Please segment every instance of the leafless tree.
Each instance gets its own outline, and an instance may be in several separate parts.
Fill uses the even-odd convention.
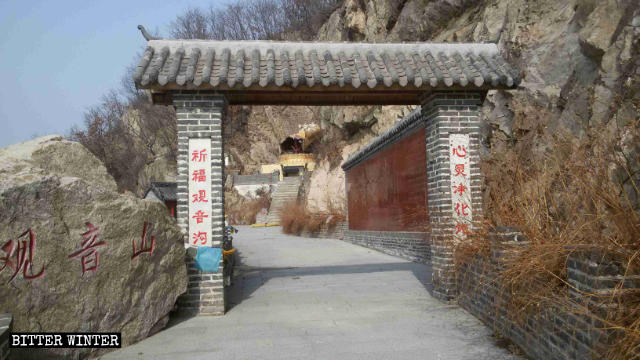
[[[129,101],[129,107],[132,111],[127,123],[128,127],[128,132],[138,139],[139,143],[147,153],[148,162],[152,162],[160,156],[165,156],[170,160],[175,162],[177,159],[177,128],[176,117],[174,109],[170,106],[152,105],[145,96],[139,96]],[[157,153],[161,149],[164,153]]]
[[[177,16],[170,26],[171,37],[185,39],[207,39],[211,38],[211,34],[208,19],[208,14],[204,12],[199,8],[191,8],[186,10],[183,14]]]
[[[341,0],[245,0],[229,4],[221,8],[211,6],[207,12],[197,7],[190,8],[176,18],[170,25],[170,33],[172,37],[185,39],[250,40],[264,39],[275,40],[282,39],[285,33],[297,32],[302,40],[311,40],[324,20]]]
[[[177,156],[177,137],[175,112],[172,107],[152,105],[145,94],[137,89],[133,81],[133,74],[142,54],[141,50],[126,69],[118,91],[111,91],[104,96],[101,103],[88,109],[85,113],[83,127],[73,127],[70,131],[68,137],[83,144],[103,162],[117,183],[120,191],[129,190],[135,192],[138,188],[139,175],[146,165],[163,155],[175,163]],[[311,40],[321,24],[321,19],[329,14],[340,0],[240,0],[221,8],[212,6],[208,9],[194,7],[177,16],[169,25],[170,37],[186,39],[251,40],[264,39],[279,40],[287,33],[295,33],[303,40]],[[237,113],[236,119],[243,118]]]
[[[128,110],[127,104],[115,91],[111,91],[103,97],[101,104],[91,107],[85,114],[85,121],[83,129],[75,127],[71,129],[69,137],[73,140],[81,143],[97,157],[103,161],[109,173],[114,177],[120,190],[135,190],[137,179],[137,175],[146,161],[146,154],[136,151],[136,141],[128,132],[123,120]]]

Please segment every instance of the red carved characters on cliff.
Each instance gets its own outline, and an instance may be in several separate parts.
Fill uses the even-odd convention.
[[[21,272],[24,279],[29,280],[37,279],[45,276],[45,267],[43,266],[39,272],[34,274],[33,267],[33,258],[36,246],[36,239],[35,235],[31,229],[28,229],[15,240],[9,240],[1,248],[6,254],[4,257],[0,258],[4,266],[0,267],[0,272],[4,271],[4,269],[8,267],[12,269],[13,273],[8,282],[10,282]]]
[[[131,258],[132,260],[144,253],[148,253],[150,257],[153,253],[155,246],[155,236],[151,234],[150,228],[152,228],[153,224],[145,221],[143,227],[141,242],[139,249],[137,248],[135,239],[132,240],[133,246],[133,254]],[[150,238],[150,242],[151,243],[147,244],[147,239]]]
[[[82,234],[82,242],[81,244],[82,248],[68,256],[69,259],[80,257],[81,261],[83,275],[89,271],[96,272],[99,264],[99,254],[97,250],[98,247],[106,246],[106,243],[102,241],[98,241],[99,229],[89,222],[84,223],[88,229],[88,231]]]

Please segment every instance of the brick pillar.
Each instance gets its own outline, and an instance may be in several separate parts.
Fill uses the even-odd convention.
[[[200,93],[196,91],[182,91],[173,93],[173,104],[176,109],[178,133],[177,188],[177,221],[185,237],[185,246],[194,248],[188,249],[186,262],[189,280],[187,291],[177,300],[181,312],[193,314],[222,315],[225,309],[222,273],[222,260],[217,273],[203,272],[195,268],[196,245],[191,241],[190,220],[194,214],[190,214],[189,183],[190,176],[189,171],[189,145],[191,139],[210,139],[210,152],[206,158],[211,170],[209,174],[211,185],[206,194],[211,206],[204,211],[210,212],[211,230],[205,246],[222,247],[224,221],[224,188],[223,184],[224,156],[222,134],[223,117],[228,103],[223,95]]]
[[[464,241],[464,237],[456,226],[463,220],[468,223],[468,229],[472,230],[477,227],[482,216],[482,198],[481,189],[482,181],[479,166],[480,130],[480,107],[485,94],[478,92],[438,92],[425,94],[421,100],[423,114],[425,119],[426,135],[428,205],[431,230],[431,244],[434,296],[442,301],[450,301],[457,295],[454,266],[453,251],[456,241]],[[461,209],[462,213],[456,213],[454,186],[459,184],[458,178],[452,175],[452,161],[457,162],[450,148],[450,141],[467,141],[468,146],[465,172],[468,177],[467,208]],[[466,217],[459,214],[467,214]]]

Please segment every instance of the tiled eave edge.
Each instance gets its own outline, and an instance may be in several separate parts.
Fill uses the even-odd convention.
[[[421,107],[417,107],[416,109],[381,135],[376,138],[364,147],[349,157],[341,166],[344,171],[346,171],[354,167],[364,161],[372,157],[382,150],[395,143],[399,140],[411,134],[422,127],[424,127],[423,116],[422,118]]]

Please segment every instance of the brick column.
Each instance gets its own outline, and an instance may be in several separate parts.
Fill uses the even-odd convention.
[[[223,183],[224,157],[222,134],[223,117],[228,104],[226,99],[223,95],[202,93],[195,91],[180,91],[172,94],[174,107],[176,108],[178,133],[177,188],[177,221],[184,234],[185,246],[194,247],[189,229],[189,220],[192,215],[189,211],[189,156],[189,139],[211,139],[211,152],[206,159],[210,162],[211,170],[210,175],[211,187],[207,194],[208,200],[211,204],[210,216],[211,224],[211,237],[208,241],[207,246],[222,247],[224,220],[224,187]],[[192,314],[223,315],[225,310],[224,297],[224,289],[222,275],[222,260],[217,273],[202,272],[195,268],[195,248],[188,251],[186,261],[189,280],[187,292],[178,299],[180,311]]]
[[[452,176],[451,165],[450,140],[462,137],[449,135],[459,134],[468,139],[467,159],[469,168],[465,169],[470,185],[468,191],[470,202],[469,207],[461,211],[468,214],[467,219],[471,219],[469,230],[476,229],[482,216],[482,198],[481,189],[482,181],[479,166],[480,130],[480,107],[485,94],[480,92],[438,92],[425,94],[421,100],[423,114],[425,119],[426,135],[428,205],[431,230],[431,244],[434,296],[442,301],[450,301],[457,295],[454,266],[453,252],[456,241],[464,241],[461,231],[456,236],[456,225],[460,220],[455,217],[456,211],[452,191],[454,185],[458,185]]]

